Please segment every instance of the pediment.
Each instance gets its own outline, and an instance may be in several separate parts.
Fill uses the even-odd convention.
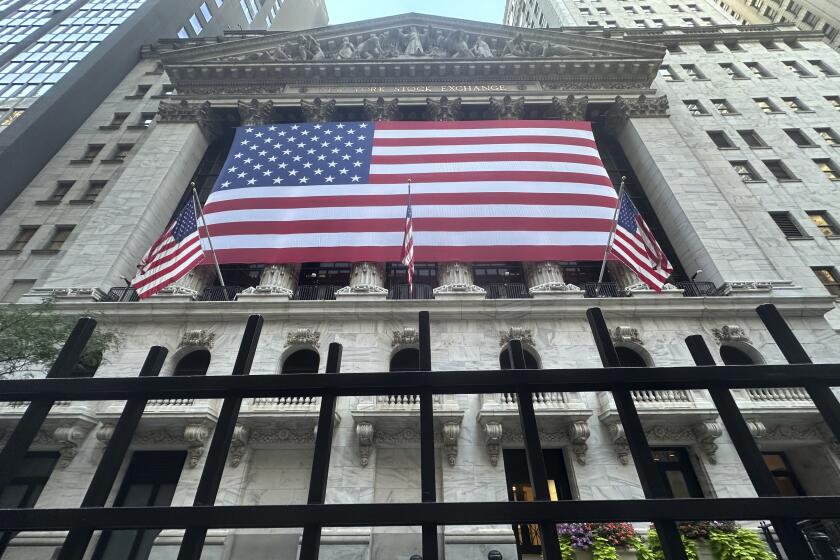
[[[368,61],[478,61],[566,59],[573,60],[612,59],[661,60],[664,55],[663,47],[606,38],[587,36],[557,29],[527,29],[413,13],[320,28],[301,32],[270,33],[257,37],[238,38],[226,37],[214,44],[201,44],[162,53],[164,65],[171,66],[283,65],[297,63],[322,64],[350,64]]]

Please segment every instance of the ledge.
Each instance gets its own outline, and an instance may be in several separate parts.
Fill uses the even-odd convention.
[[[21,250],[7,249],[4,249],[0,250],[0,256],[15,256],[21,254],[22,252]]]
[[[54,255],[59,253],[59,250],[45,249],[33,249],[29,252],[34,255]]]
[[[104,159],[100,161],[100,163],[107,164],[120,164],[125,163],[126,159]]]
[[[95,160],[91,159],[74,159],[69,161],[70,164],[90,164]]]
[[[129,125],[125,128],[128,130],[143,130],[151,128],[151,126],[143,125]]]
[[[120,125],[100,125],[102,126],[98,126],[99,130],[106,130],[111,131],[120,129]]]
[[[37,200],[39,201],[35,201],[35,205],[40,206],[58,206],[61,202],[61,200]]]
[[[92,205],[94,202],[94,200],[82,199],[75,199],[67,201],[69,202],[67,203],[71,205],[76,205],[80,206],[85,205]]]
[[[123,98],[127,100],[132,100],[143,99],[145,96],[145,94],[141,95],[127,95]]]

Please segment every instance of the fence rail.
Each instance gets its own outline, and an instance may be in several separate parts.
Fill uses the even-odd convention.
[[[68,378],[96,324],[92,319],[80,319],[45,379],[0,380],[0,401],[31,401],[0,454],[0,492],[10,483],[56,400],[127,400],[80,508],[50,509],[0,509],[0,531],[69,531],[58,560],[82,560],[96,529],[185,529],[178,560],[199,560],[209,528],[303,527],[299,559],[318,559],[322,526],[422,526],[423,560],[438,560],[439,525],[532,523],[539,526],[544,560],[562,560],[555,523],[591,521],[654,521],[666,560],[686,560],[676,520],[771,520],[788,559],[809,560],[816,558],[797,522],[807,519],[840,519],[840,497],[780,497],[772,476],[728,388],[803,387],[835,437],[840,439],[840,406],[830,387],[840,385],[840,365],[812,365],[806,353],[774,306],[763,305],[757,311],[790,365],[716,366],[707,345],[699,334],[685,339],[697,367],[622,369],[600,308],[586,311],[604,369],[527,371],[521,342],[513,339],[507,347],[514,370],[481,372],[437,372],[431,376],[430,318],[427,312],[419,313],[420,372],[340,375],[341,345],[331,343],[325,373],[287,376],[249,376],[262,325],[261,316],[249,317],[231,376],[157,377],[168,351],[153,346],[137,378]],[[535,501],[511,503],[436,503],[433,403],[436,394],[514,393]],[[389,395],[406,393],[419,399],[421,504],[325,504],[337,395]],[[611,391],[646,499],[550,502],[546,471],[534,407],[534,392]],[[320,397],[320,407],[307,504],[279,506],[214,506],[243,397],[287,399]],[[678,391],[694,388],[707,388],[759,498],[667,499],[666,483],[656,465],[630,391]],[[192,507],[104,508],[148,400],[193,398],[224,398]]]

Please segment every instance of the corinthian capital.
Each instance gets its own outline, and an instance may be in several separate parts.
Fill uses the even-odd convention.
[[[253,99],[248,102],[239,100],[237,104],[242,125],[257,125],[270,123],[272,118],[273,102],[269,100],[265,102],[261,102],[257,99]]]
[[[211,109],[211,105],[209,101],[201,103],[189,103],[186,99],[179,102],[173,102],[161,101],[158,108],[159,123],[197,123],[207,137],[212,137],[218,130],[217,122]]]
[[[577,98],[573,95],[569,95],[566,99],[561,99],[557,97],[553,97],[551,105],[544,115],[548,118],[555,118],[563,120],[584,120],[588,104],[588,96]]]
[[[380,97],[375,101],[371,101],[367,99],[363,100],[364,110],[367,118],[374,121],[387,121],[396,120],[399,114],[399,102],[397,98],[387,101],[382,97]]]
[[[332,120],[335,112],[336,104],[336,100],[332,99],[327,101],[323,101],[319,98],[315,98],[311,103],[304,100],[301,101],[301,107],[306,121],[313,123],[322,123]]]
[[[429,120],[438,121],[455,121],[460,119],[461,115],[461,98],[457,98],[451,100],[444,96],[437,101],[427,97],[427,113]]]

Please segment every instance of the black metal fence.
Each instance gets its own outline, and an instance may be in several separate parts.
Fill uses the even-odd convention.
[[[684,290],[684,297],[705,297],[718,295],[717,288],[713,282],[676,282],[675,286],[680,289]]]
[[[527,285],[520,283],[492,283],[479,286],[486,290],[486,299],[526,299],[531,297]]]
[[[413,285],[413,290],[410,290],[408,284],[393,284],[389,286],[388,293],[388,299],[396,300],[419,299],[433,299],[434,295],[432,286],[428,284],[420,284],[418,283]]]
[[[296,288],[292,300],[310,301],[335,300],[335,292],[342,286],[328,285],[301,285]]]
[[[342,346],[330,344],[326,374],[270,375],[249,376],[263,322],[259,315],[249,317],[231,376],[158,377],[168,350],[152,347],[137,378],[68,378],[96,324],[92,319],[80,319],[45,379],[0,380],[0,400],[31,402],[0,453],[0,492],[16,473],[55,401],[127,400],[80,508],[0,510],[0,531],[69,531],[58,560],[81,560],[95,530],[138,529],[184,529],[178,560],[199,560],[209,528],[304,528],[299,559],[318,559],[321,527],[422,526],[423,560],[437,560],[440,525],[538,523],[545,560],[561,560],[556,522],[653,521],[667,560],[686,560],[676,520],[771,520],[789,560],[809,560],[817,558],[796,522],[804,519],[840,519],[840,497],[781,497],[773,478],[729,389],[768,387],[805,387],[834,437],[840,439],[840,404],[830,388],[840,384],[840,365],[814,365],[776,308],[765,304],[757,312],[790,365],[717,366],[703,338],[697,334],[685,340],[697,366],[622,368],[600,308],[588,309],[587,316],[604,369],[527,370],[520,340],[510,341],[509,350],[513,371],[431,371],[431,338],[429,313],[419,313],[420,363],[418,372],[339,375]],[[436,503],[433,394],[477,394],[515,392],[535,502]],[[421,503],[325,504],[337,396],[416,394],[420,396],[421,467]],[[646,499],[551,502],[532,394],[540,392],[610,391],[614,399]],[[214,506],[243,397],[290,397],[315,395],[322,398],[306,505]],[[665,481],[657,468],[630,391],[634,390],[666,390],[708,389],[759,498],[669,499]],[[149,399],[224,399],[192,507],[104,507],[147,403]]]
[[[600,283],[588,283],[584,284],[584,297],[591,298],[618,297],[623,297],[627,295],[616,282],[602,282]]]

